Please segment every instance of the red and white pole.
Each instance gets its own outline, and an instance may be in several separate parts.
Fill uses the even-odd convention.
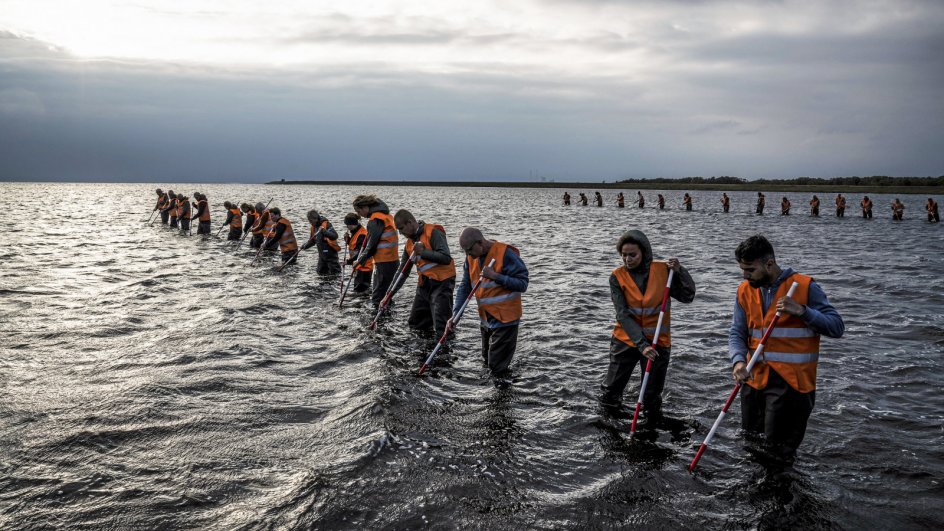
[[[742,382],[737,382],[735,386],[724,405],[721,412],[697,452],[688,469],[690,473],[694,471],[700,459],[709,445],[717,429],[721,423],[742,386]],[[761,339],[746,367],[747,372],[750,373],[756,363],[760,358],[769,337],[776,326],[781,316],[782,312],[778,310]],[[794,282],[787,293],[787,297],[792,297],[798,286],[798,282]]]
[[[378,307],[378,311],[368,327],[370,330],[374,330],[380,317],[387,308],[392,298],[394,289],[405,273],[406,270],[413,261],[416,254],[414,251],[397,273],[393,281],[388,288],[384,298]]]
[[[674,270],[669,269],[668,277],[664,291],[657,324],[651,345],[652,349],[656,349],[664,318],[666,305],[668,301],[670,289],[674,274]],[[631,426],[630,433],[631,436],[635,434],[639,414],[643,403],[644,395],[650,375],[651,370],[654,360],[648,359],[639,393]]]

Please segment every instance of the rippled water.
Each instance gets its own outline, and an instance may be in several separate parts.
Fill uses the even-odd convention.
[[[215,226],[222,222],[222,201],[272,201],[300,228],[306,210],[317,206],[338,226],[355,193],[375,192],[391,205],[445,226],[456,256],[461,228],[480,225],[489,236],[518,245],[531,271],[512,387],[496,390],[480,363],[478,330],[471,319],[462,324],[452,363],[421,379],[413,375],[434,339],[418,337],[405,330],[407,296],[377,334],[364,329],[371,315],[361,298],[339,312],[337,280],[319,280],[309,255],[293,270],[278,274],[270,264],[248,268],[249,250],[230,253],[221,240],[190,237],[143,223],[153,203],[153,185],[27,184],[0,184],[13,220],[0,255],[0,527],[334,528],[668,527],[941,528],[944,472],[943,322],[944,228],[923,221],[921,196],[908,196],[905,222],[893,223],[886,209],[892,197],[875,194],[877,219],[823,217],[750,215],[754,193],[733,194],[732,215],[718,213],[718,192],[695,192],[695,212],[681,212],[681,192],[665,192],[671,210],[623,208],[605,207],[560,207],[561,190],[430,188],[378,188],[239,185],[169,185],[179,191],[203,190],[211,199]],[[740,275],[732,251],[741,239],[761,230],[776,244],[780,263],[816,277],[846,321],[845,338],[824,341],[815,411],[793,476],[771,479],[743,448],[737,404],[693,477],[685,469],[730,390],[725,336]],[[602,419],[594,401],[606,366],[613,315],[606,279],[618,262],[613,247],[618,234],[632,227],[646,231],[659,258],[678,256],[699,285],[695,303],[673,305],[673,356],[665,398],[666,411],[689,422],[693,429],[630,440],[624,426]],[[809,194],[790,194],[795,205],[805,204]]]

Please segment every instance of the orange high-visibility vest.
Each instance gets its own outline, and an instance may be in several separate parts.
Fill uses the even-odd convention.
[[[628,306],[633,318],[642,329],[650,345],[655,333],[665,286],[668,279],[668,268],[666,262],[651,262],[645,294],[641,293],[625,267],[619,267],[612,272],[619,282]],[[670,323],[670,301],[667,301],[665,313],[657,345],[671,348]],[[612,336],[630,346],[637,347],[641,352],[647,345],[636,345],[617,320],[613,331]]]
[[[170,208],[168,212],[171,218],[178,218],[178,200],[175,198],[169,200],[168,204]]]
[[[369,220],[380,219],[384,225],[384,230],[378,243],[376,252],[373,257],[374,261],[378,263],[393,262],[398,261],[397,251],[398,237],[394,222],[392,216],[379,212],[375,212],[370,216]]]
[[[251,229],[254,235],[259,234],[264,234],[265,237],[268,237],[270,229],[273,223],[269,214],[269,210],[265,209],[256,219],[255,223]],[[265,221],[263,225],[263,217]]]
[[[190,208],[189,198],[182,201],[178,200],[177,207],[177,214],[178,218],[184,219],[185,218],[189,218]]]
[[[753,378],[746,383],[757,390],[766,387],[770,369],[774,370],[792,387],[803,394],[815,390],[817,369],[819,356],[820,336],[798,317],[783,313],[776,327],[772,332],[764,349],[761,360],[755,365],[752,372]],[[792,299],[803,306],[807,304],[810,285],[812,278],[796,272],[782,282],[766,314],[762,313],[762,299],[760,289],[750,287],[747,281],[743,281],[738,288],[738,302],[744,310],[747,318],[748,331],[750,335],[748,361],[760,342],[767,327],[776,313],[776,301],[785,296],[794,281],[799,284]]]
[[[233,214],[230,224],[231,228],[242,228],[242,213],[239,208],[234,207],[229,209],[229,212]]]
[[[421,283],[424,276],[436,281],[442,281],[456,276],[456,271],[454,261],[452,258],[448,264],[439,264],[435,262],[427,261],[418,257],[416,265],[419,276],[419,282]],[[433,224],[425,223],[423,232],[420,236],[419,240],[428,249],[432,249],[430,242],[433,229],[445,233],[442,226]],[[405,247],[407,255],[413,254],[414,244],[413,240],[408,238]]]
[[[326,233],[328,226],[328,222],[329,221],[325,220],[320,224],[320,228],[324,234],[324,240],[328,245],[328,247],[337,252],[341,250],[341,248],[338,244],[336,239],[329,239]],[[310,225],[310,238],[308,239],[314,238],[316,232],[314,225]]]
[[[203,207],[203,212],[200,214],[199,219],[202,222],[206,222],[210,221],[210,212],[207,200],[200,199],[197,204]]]
[[[286,226],[279,240],[279,244],[280,250],[284,253],[288,251],[293,251],[297,249],[297,243],[291,223],[286,218],[281,217],[278,222],[273,223],[270,235],[274,233],[276,223]]]
[[[488,314],[504,324],[520,319],[522,315],[521,293],[510,291],[493,280],[484,277],[476,293],[478,311],[482,320],[487,320]],[[495,259],[494,269],[497,273],[501,273],[506,249],[512,249],[516,254],[520,254],[516,248],[507,244],[495,241],[481,264],[478,258],[467,257],[470,279],[478,279],[482,270],[491,260]]]
[[[358,251],[360,250],[360,246],[357,243],[358,237],[362,235],[367,239],[367,232],[365,228],[361,226],[352,234],[348,243],[348,248],[352,257]],[[357,271],[362,271],[369,272],[373,270],[373,258],[369,258],[363,265],[358,265],[356,268]]]

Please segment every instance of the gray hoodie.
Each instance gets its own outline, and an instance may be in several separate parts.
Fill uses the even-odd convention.
[[[629,310],[622,288],[616,276],[612,273],[609,280],[611,293],[611,298],[614,304],[617,319],[631,340],[637,345],[648,345],[649,341]],[[629,272],[632,279],[642,294],[646,293],[650,267],[653,259],[651,246],[647,237],[642,231],[632,230],[625,233],[631,237],[630,242],[637,244],[643,253],[643,258],[639,266]],[[693,302],[696,290],[693,278],[684,267],[680,267],[680,271],[674,275],[669,296],[683,303]],[[672,304],[670,299],[666,305],[667,312]]]

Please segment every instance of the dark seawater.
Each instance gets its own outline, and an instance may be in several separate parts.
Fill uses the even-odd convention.
[[[888,196],[875,193],[876,219],[834,218],[829,207],[818,220],[804,215],[809,194],[793,194],[794,216],[777,216],[780,194],[769,193],[769,215],[751,216],[754,193],[734,193],[731,215],[719,213],[718,192],[695,192],[695,212],[681,211],[681,192],[665,192],[671,210],[655,211],[655,192],[646,192],[649,209],[616,209],[607,190],[607,207],[559,207],[563,190],[202,185],[159,185],[179,191],[204,190],[213,205],[214,226],[223,222],[222,201],[273,200],[302,233],[307,209],[318,206],[339,227],[355,193],[375,192],[389,204],[445,226],[456,256],[460,229],[471,224],[519,248],[532,273],[511,388],[495,389],[480,361],[476,315],[461,324],[453,360],[422,379],[414,374],[435,339],[415,336],[404,327],[414,278],[401,295],[398,307],[376,334],[364,329],[372,314],[360,298],[338,311],[338,282],[316,277],[310,255],[302,255],[300,266],[278,275],[270,262],[250,268],[247,247],[233,255],[219,239],[190,237],[144,222],[154,201],[153,185],[3,184],[0,189],[9,201],[7,239],[0,256],[0,528],[150,528],[229,529],[338,528],[750,528],[941,529],[944,525],[944,377],[941,370],[944,347],[944,227],[924,221],[924,196],[906,196],[906,221],[891,222]],[[739,240],[760,230],[774,242],[780,263],[816,277],[847,322],[845,338],[824,340],[815,408],[795,471],[785,477],[767,475],[738,432],[739,407],[735,405],[694,477],[685,469],[731,388],[725,340],[739,274],[732,252]],[[697,280],[696,302],[673,305],[673,354],[665,396],[665,410],[691,427],[629,440],[628,425],[603,419],[595,403],[614,317],[606,280],[618,261],[613,244],[630,227],[646,231],[659,258],[677,256]],[[635,401],[636,383],[627,390],[627,402]]]

